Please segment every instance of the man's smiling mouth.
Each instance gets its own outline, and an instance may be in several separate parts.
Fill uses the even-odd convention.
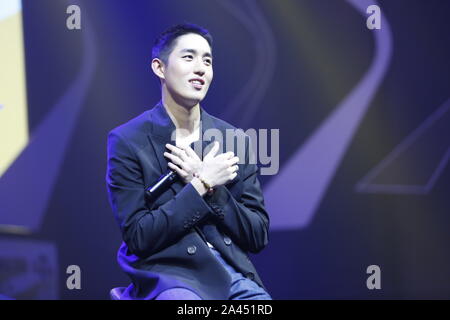
[[[201,79],[192,79],[188,81],[193,85],[194,88],[198,89],[202,89],[205,83],[205,81]]]

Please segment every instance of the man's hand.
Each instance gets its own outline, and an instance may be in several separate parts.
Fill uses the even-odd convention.
[[[194,174],[198,173],[202,165],[202,161],[192,149],[188,146],[181,146],[177,147],[166,143],[166,147],[171,151],[171,153],[165,152],[164,156],[170,160],[168,163],[169,168],[175,171],[182,179],[185,184],[190,183],[194,177]]]
[[[233,152],[229,152],[222,154],[216,155],[219,148],[219,144],[215,141],[213,147],[208,154],[204,157],[202,165],[198,174],[199,178],[200,178],[212,187],[223,185],[227,183],[235,178],[237,174],[238,166],[236,165],[239,161],[239,158],[235,156]]]
[[[218,186],[223,185],[234,179],[237,174],[239,158],[234,156],[234,152],[229,152],[222,154],[216,155],[220,145],[215,141],[213,146],[209,153],[205,156],[203,162],[189,146],[183,147],[178,147],[168,144],[166,146],[172,153],[165,152],[164,156],[169,159],[168,166],[178,174],[186,184],[192,182],[197,191],[202,195],[207,191],[200,179],[207,183],[211,188]]]

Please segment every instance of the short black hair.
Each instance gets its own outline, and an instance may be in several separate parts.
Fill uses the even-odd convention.
[[[159,58],[167,65],[169,56],[173,49],[176,43],[175,40],[179,37],[183,35],[192,33],[197,34],[203,37],[208,43],[211,49],[213,40],[212,36],[208,30],[198,25],[190,23],[185,23],[181,24],[175,25],[169,28],[159,35],[154,44],[152,50],[152,60],[155,58]]]

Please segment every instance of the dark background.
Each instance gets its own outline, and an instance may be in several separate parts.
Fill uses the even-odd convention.
[[[3,234],[1,239],[39,241],[53,244],[57,252],[57,296],[62,299],[108,299],[110,288],[128,285],[129,281],[116,263],[116,252],[122,240],[109,205],[105,184],[106,162],[106,138],[109,131],[153,106],[160,98],[158,83],[150,68],[151,50],[155,37],[170,25],[186,21],[197,23],[209,29],[214,38],[214,80],[207,97],[201,104],[208,112],[241,128],[280,128],[280,171],[318,127],[322,125],[342,101],[358,84],[371,65],[375,50],[374,33],[380,31],[366,29],[366,17],[346,1],[310,0],[210,1],[85,0],[81,1],[23,0],[23,7],[30,139],[73,83],[87,58],[85,37],[91,37],[94,50],[90,50],[93,66],[72,131],[39,227],[24,235]],[[357,191],[357,185],[449,98],[450,48],[448,44],[450,3],[445,0],[379,1],[379,5],[392,33],[392,54],[387,71],[358,127],[311,220],[307,225],[293,229],[271,228],[269,247],[251,258],[274,299],[411,298],[450,298],[449,170],[443,167],[433,185],[424,192]],[[425,183],[449,147],[449,112],[445,113],[410,151],[397,159],[375,182],[386,184]],[[66,266],[79,265],[82,273],[82,290],[67,290],[66,285]],[[68,30],[66,9],[69,4],[78,4],[82,11],[82,30]],[[381,267],[381,290],[368,290],[366,267],[375,264]],[[262,73],[253,90],[243,91],[257,71]],[[264,189],[275,180],[276,176],[261,176]],[[273,203],[269,213],[273,222],[280,218]],[[25,289],[18,297],[40,297]],[[247,95],[240,105],[233,100],[243,92]],[[18,201],[24,201],[21,194],[7,195],[3,193],[0,197],[16,197]],[[258,19],[264,19],[265,29],[256,26]],[[51,155],[52,148],[41,151]]]

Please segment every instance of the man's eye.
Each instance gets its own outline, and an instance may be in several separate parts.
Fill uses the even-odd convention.
[[[211,63],[212,65],[212,61],[208,59],[204,60],[206,63],[210,65]]]
[[[194,58],[193,57],[192,55],[187,55],[182,58],[186,58],[186,57],[190,59]]]

